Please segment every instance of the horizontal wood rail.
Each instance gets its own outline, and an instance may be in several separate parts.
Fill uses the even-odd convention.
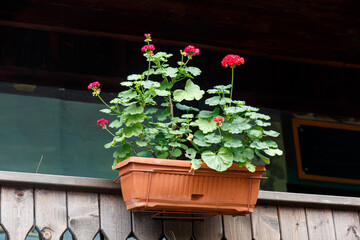
[[[360,198],[316,195],[265,191],[260,191],[257,205],[251,215],[235,217],[229,216],[216,216],[203,220],[186,220],[152,219],[153,213],[131,212],[126,210],[125,205],[120,193],[120,185],[114,183],[109,179],[103,179],[17,172],[0,171],[0,237],[6,233],[8,239],[18,240],[25,239],[31,229],[36,228],[43,237],[39,239],[62,239],[62,235],[66,232],[71,233],[74,238],[81,240],[93,239],[99,232],[109,240],[124,240],[133,235],[140,240],[147,240],[158,239],[162,236],[168,239],[225,239],[267,239],[271,240],[288,239],[300,239],[335,240],[358,239],[360,226],[359,216]]]
[[[20,172],[0,171],[0,185],[13,186],[36,187],[67,190],[72,190],[107,193],[120,191],[120,184],[115,184],[112,179],[106,179],[82,177],[66,176],[60,175],[40,174]],[[260,190],[258,199],[258,203],[268,203],[285,205],[318,206],[324,207],[325,206],[333,208],[345,208],[360,209],[360,198],[324,195],[308,194],[283,192],[265,191]]]

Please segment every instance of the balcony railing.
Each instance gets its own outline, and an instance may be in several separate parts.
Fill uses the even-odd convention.
[[[121,197],[119,184],[113,184],[111,180],[13,172],[0,171],[1,196],[0,223],[6,234],[6,239],[15,240],[24,240],[31,229],[36,228],[40,235],[38,239],[66,239],[63,232],[72,233],[73,239],[82,240],[92,240],[101,232],[101,238],[111,240],[125,240],[131,235],[140,240],[156,240],[163,238],[170,240],[188,240],[194,238],[200,240],[220,240],[225,238],[229,240],[248,240],[252,239],[261,240],[308,240],[335,240],[360,239],[360,224],[359,220],[360,198],[287,193],[260,191],[258,203],[253,214],[242,217],[222,216],[216,216],[203,220],[185,220],[151,219],[152,213],[134,213],[127,211]]]

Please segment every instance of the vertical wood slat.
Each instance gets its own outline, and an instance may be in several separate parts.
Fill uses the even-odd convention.
[[[188,240],[191,238],[192,234],[192,221],[186,220],[170,220],[166,219],[168,220],[163,220],[164,229],[164,233],[165,237],[169,240],[175,240],[184,239]]]
[[[279,219],[282,239],[301,240],[308,240],[308,233],[306,219],[305,210],[306,209],[302,208],[280,206],[278,207],[279,213]]]
[[[335,232],[333,219],[332,215],[332,211],[329,209],[320,209],[306,208],[306,216],[308,227],[309,236],[309,240],[335,240]]]
[[[24,189],[20,189],[2,186],[1,189],[1,202],[0,215],[1,223],[7,232],[10,239],[13,240],[24,240],[27,234],[31,229],[34,224],[34,212],[33,189],[28,188]]]
[[[35,189],[35,222],[37,227],[44,237],[46,239],[60,239],[60,237],[67,228],[67,223],[66,200],[66,191],[49,190],[41,189]]]
[[[224,234],[227,240],[228,239],[237,239],[241,240],[243,239],[248,240],[252,239],[251,222],[250,215],[245,215],[247,216],[237,216],[239,217],[225,216],[223,217],[224,223]]]
[[[137,239],[142,240],[158,240],[162,233],[162,220],[156,219],[152,219],[151,216],[155,213],[150,213],[134,212],[133,214],[132,212],[133,224],[133,232]]]
[[[217,240],[221,239],[223,237],[222,218],[221,216],[215,216],[207,219],[203,221],[194,221],[194,235],[196,239]]]
[[[267,240],[279,240],[280,238],[280,230],[278,216],[278,211],[276,206],[259,205],[254,208],[254,213],[253,211],[252,215],[253,237],[256,239]]]
[[[107,239],[110,240],[125,239],[130,234],[131,230],[131,212],[126,210],[126,207],[121,195],[119,194],[100,194],[100,222],[101,228]]]
[[[99,210],[98,193],[71,192],[67,192],[68,214],[68,227],[75,236],[77,240],[86,240],[93,239],[98,231],[100,226],[99,217]]]
[[[360,238],[360,229],[359,216],[357,211],[349,211],[333,210],[333,215],[335,228],[336,236],[338,240],[359,240]]]

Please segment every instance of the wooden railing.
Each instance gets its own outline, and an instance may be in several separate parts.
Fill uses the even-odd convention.
[[[219,240],[225,238],[229,240],[268,240],[296,240],[337,240],[360,239],[360,224],[359,220],[360,198],[328,196],[260,191],[258,203],[253,214],[242,217],[222,216],[216,216],[203,220],[185,220],[151,219],[152,213],[133,213],[126,210],[120,194],[120,186],[110,180],[36,174],[5,172],[0,171],[1,196],[0,222],[9,240],[24,240],[30,230],[35,226],[41,234],[40,239],[61,239],[65,231],[70,231],[74,238],[78,240],[92,240],[100,231],[107,240],[125,240],[131,235],[141,240],[157,240],[162,237],[169,240],[188,240],[194,238],[198,240]]]

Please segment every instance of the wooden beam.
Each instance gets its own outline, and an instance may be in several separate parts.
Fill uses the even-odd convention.
[[[270,59],[282,60],[296,62],[341,68],[360,69],[360,64],[348,62],[331,60],[326,60],[311,58],[300,57],[278,54],[271,54],[264,51],[260,51],[250,50],[244,47],[242,48],[227,47],[226,45],[214,45],[192,42],[188,42],[185,44],[192,44],[202,49],[226,53],[236,53],[241,52],[242,55],[255,56]],[[129,34],[124,34],[112,32],[95,31],[89,30],[55,26],[23,22],[0,20],[0,26],[3,26],[36,30],[52,32],[97,37],[124,40],[132,42],[143,42],[143,35],[138,36]],[[160,44],[174,46],[184,46],[184,42],[182,41],[171,40],[162,38],[156,38],[156,42]]]

